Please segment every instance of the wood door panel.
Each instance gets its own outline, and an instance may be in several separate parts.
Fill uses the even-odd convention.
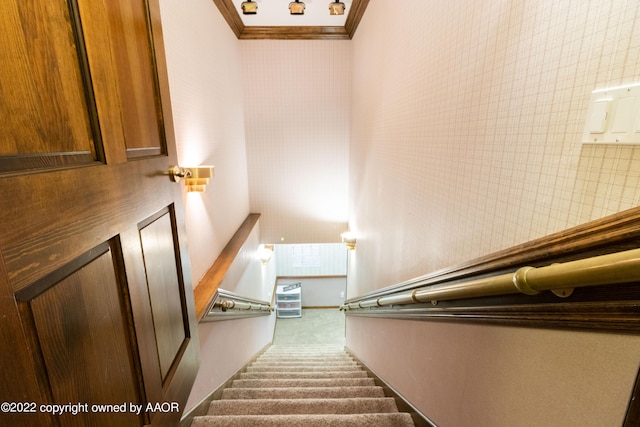
[[[83,426],[88,424],[98,426],[140,426],[143,422],[140,416],[128,411],[130,403],[140,404],[141,377],[133,334],[133,322],[130,315],[131,307],[123,277],[121,257],[115,241],[100,245],[78,259],[20,292],[17,297],[21,302],[25,320],[25,329],[40,349],[43,367],[46,372],[52,403],[64,404],[69,402],[87,404],[82,410],[82,417],[69,413],[58,416],[62,426]],[[127,402],[127,412],[119,414],[110,409],[102,413],[92,409],[95,404],[119,405]]]
[[[174,218],[170,209],[166,209],[140,224],[140,236],[145,268],[147,285],[153,319],[159,362],[161,379],[164,386],[171,368],[176,360],[178,361],[188,341],[190,334],[185,295],[184,284],[179,273],[181,269],[179,257],[176,253],[177,237],[174,233]]]
[[[6,248],[3,252],[12,288],[16,292],[38,279],[71,261],[94,246],[96,241],[106,241],[130,225],[134,225],[150,214],[170,204],[180,194],[178,185],[170,183],[165,171],[168,160],[160,157],[133,164],[123,164],[115,167],[82,168],[51,172],[38,181],[31,175],[13,176],[0,180],[0,192],[5,200],[11,201],[11,208],[0,210],[0,247]],[[29,227],[23,226],[26,218],[29,222]]]
[[[164,145],[164,135],[158,122],[163,117],[157,94],[158,90],[157,80],[153,71],[155,67],[154,51],[149,30],[149,12],[145,2],[141,0],[111,0],[106,3],[113,56],[117,72],[117,78],[120,96],[127,157],[132,158],[161,154],[165,152]]]
[[[0,173],[25,170],[90,164],[102,160],[99,132],[95,125],[95,109],[92,92],[88,84],[88,76],[84,73],[86,60],[82,54],[81,40],[76,31],[78,24],[66,0],[36,0],[30,1],[8,0],[0,2],[0,42],[4,59],[0,62],[0,115],[4,119],[0,131]]]
[[[36,381],[24,381],[24,378],[38,378],[38,372],[30,350],[27,346],[22,345],[25,339],[22,321],[16,308],[15,298],[6,280],[7,276],[1,254],[0,255],[0,341],[3,345],[2,353],[5,357],[0,357],[0,402],[46,402],[46,397]],[[51,419],[45,414],[40,412],[28,413],[15,411],[0,414],[0,425],[15,426],[38,426],[47,427],[53,425]]]
[[[0,194],[4,203],[0,215],[0,347],[0,400],[44,404],[56,401],[115,405],[126,403],[179,405],[180,412],[144,411],[138,416],[125,416],[115,420],[84,413],[71,417],[52,417],[42,413],[23,415],[0,413],[0,425],[24,426],[41,425],[178,425],[198,367],[198,340],[188,255],[184,243],[184,223],[181,186],[168,180],[167,167],[177,163],[158,0],[0,0],[0,40],[8,55],[0,55],[0,114],[11,119],[11,129],[0,127]],[[31,118],[48,113],[40,122],[31,123]],[[78,160],[90,153],[92,161]],[[34,67],[40,74],[28,76]]]

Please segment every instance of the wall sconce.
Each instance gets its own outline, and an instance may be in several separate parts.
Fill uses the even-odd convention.
[[[265,244],[260,247],[258,251],[258,255],[262,264],[264,265],[268,264],[272,257],[274,252],[274,245],[272,244]]]
[[[329,4],[329,9],[330,15],[344,15],[345,9],[345,4],[336,0],[336,1]]]
[[[186,167],[182,167],[175,165],[170,167],[168,173],[171,181],[178,182],[183,178],[188,192],[203,192],[206,190],[206,186],[213,175],[213,166]]]
[[[257,14],[257,11],[258,7],[257,3],[251,0],[247,0],[249,1],[244,1],[241,5],[242,12],[246,15]]]
[[[305,8],[305,4],[300,2],[298,1],[300,0],[295,0],[295,2],[290,2],[289,5],[290,14],[293,15],[303,15],[304,13]]]
[[[346,246],[349,250],[354,250],[356,246],[356,239],[354,235],[350,232],[346,232],[341,234],[342,241]]]

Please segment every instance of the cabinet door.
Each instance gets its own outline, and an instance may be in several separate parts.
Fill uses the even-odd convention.
[[[166,176],[169,165],[177,163],[157,0],[3,0],[0,4],[0,37],[3,53],[0,59],[0,176],[0,324],[0,401],[16,403],[0,412],[0,425],[25,426],[114,426],[177,425],[198,367],[198,345],[191,279],[184,237],[181,188]]]

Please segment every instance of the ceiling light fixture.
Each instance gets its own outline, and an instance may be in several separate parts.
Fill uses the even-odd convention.
[[[257,11],[258,7],[257,3],[251,0],[247,0],[249,1],[244,1],[241,5],[242,11],[244,15],[248,15],[257,14]]]
[[[299,2],[299,0],[295,0],[295,2],[290,2],[289,5],[290,14],[293,15],[304,15],[305,5],[303,2]]]
[[[345,9],[345,4],[336,0],[336,1],[329,4],[329,9],[330,15],[344,15]]]

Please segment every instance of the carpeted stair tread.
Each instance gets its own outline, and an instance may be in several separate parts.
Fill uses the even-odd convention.
[[[287,357],[313,358],[325,357],[336,358],[346,358],[353,359],[350,355],[342,351],[338,352],[308,352],[304,353],[296,352],[271,352],[271,353],[267,351],[262,354],[261,357],[276,357],[284,355]]]
[[[272,378],[277,379],[279,378],[284,379],[295,379],[316,378],[320,379],[327,378],[367,378],[368,376],[366,371],[359,370],[357,371],[322,371],[302,372],[280,371],[254,372],[244,372],[240,374],[240,379],[268,379]]]
[[[231,387],[234,388],[272,388],[295,387],[335,387],[358,386],[375,386],[374,378],[336,378],[320,379],[316,378],[302,379],[276,379],[242,379],[233,381]]]
[[[330,366],[311,365],[306,366],[297,366],[295,370],[299,372],[311,372],[334,371],[350,371],[354,370],[354,366],[328,365]],[[246,372],[261,372],[280,371],[284,370],[282,366],[255,366],[251,365],[246,368]]]
[[[313,399],[250,399],[228,400],[218,400],[211,402],[208,415],[265,415],[314,414],[346,414],[369,413],[389,413],[398,412],[394,398],[358,398],[336,399]]]
[[[354,366],[359,364],[352,360],[339,360],[323,359],[315,360],[293,359],[266,360],[261,359],[252,363],[252,365],[315,365],[319,364],[324,365],[349,365]]]
[[[276,357],[272,358],[260,358],[260,360],[253,363],[274,363],[278,364],[291,363],[317,363],[321,364],[328,363],[346,363],[357,364],[357,362],[352,359],[342,358],[302,358],[287,358],[281,357],[279,358]]]
[[[327,426],[344,427],[362,426],[371,427],[415,427],[411,417],[408,413],[400,413],[393,398],[385,397],[383,388],[375,385],[375,380],[369,376],[368,372],[342,348],[333,346],[272,346],[253,362],[246,366],[240,374],[222,391],[220,400],[212,401],[207,415],[194,418],[192,427],[238,427],[253,426],[276,427],[323,427]]]
[[[263,353],[262,357],[267,358],[283,358],[306,359],[346,359],[353,360],[350,356],[346,354],[332,353],[327,353],[318,352],[314,353]]]
[[[306,362],[280,362],[276,363],[268,362],[254,362],[249,365],[249,367],[257,368],[274,367],[284,367],[290,369],[302,368],[309,367],[318,367],[316,366],[329,367],[333,366],[342,368],[347,367],[353,369],[358,369],[359,365],[354,362],[328,362],[324,363],[316,362],[312,363]]]
[[[242,427],[251,426],[272,427],[324,427],[328,426],[339,427],[414,427],[411,415],[404,413],[382,413],[378,414],[315,414],[293,415],[247,415],[215,416],[195,417],[191,427]]]
[[[227,388],[223,390],[222,399],[290,399],[313,398],[342,398],[365,397],[385,397],[382,388],[378,386],[366,386],[362,387],[356,386],[351,387],[313,387],[291,388]]]
[[[307,347],[302,347],[280,348],[280,346],[273,346],[262,354],[278,354],[282,353],[291,354],[323,354],[348,355],[344,350],[344,348],[335,348],[313,347],[305,348]]]

